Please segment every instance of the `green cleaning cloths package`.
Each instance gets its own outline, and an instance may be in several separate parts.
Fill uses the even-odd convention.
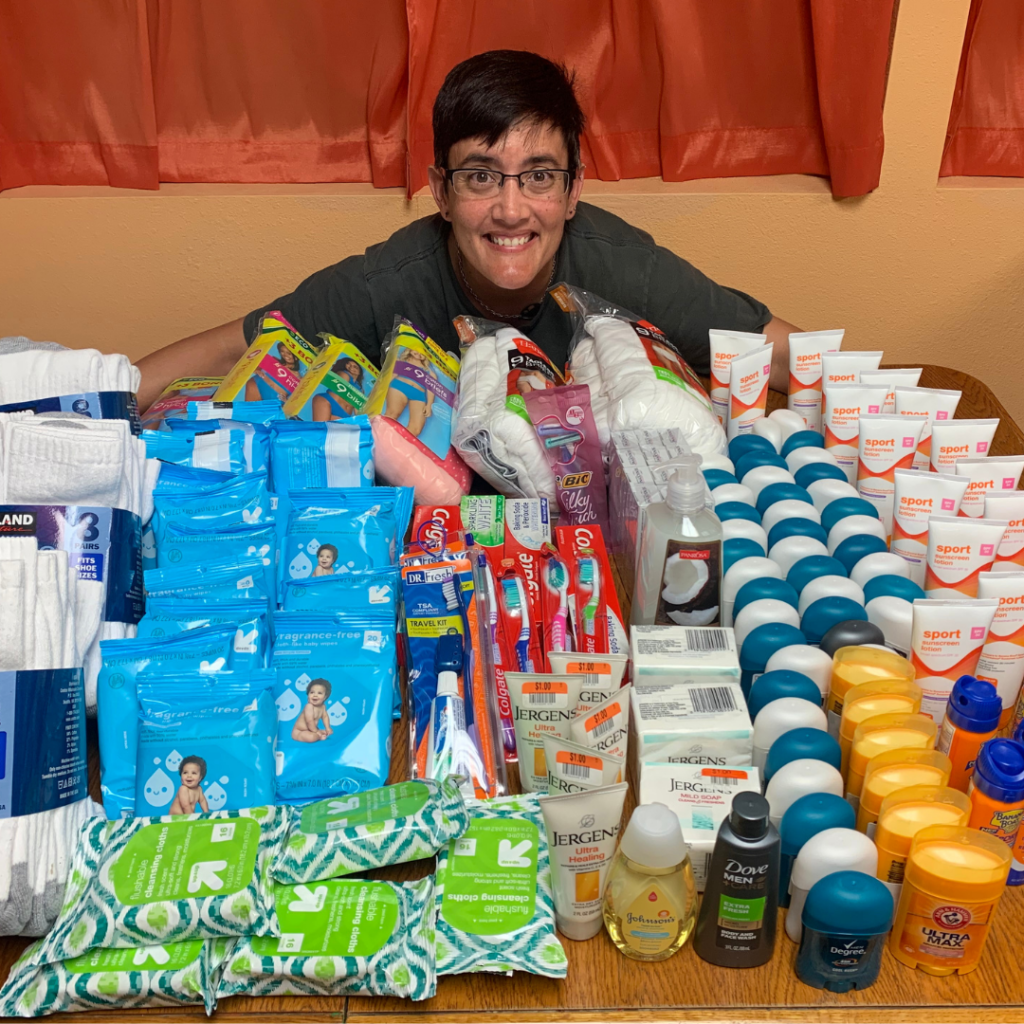
[[[361,793],[324,800],[304,807],[296,813],[280,855],[271,866],[271,874],[275,881],[291,884],[309,882],[432,857],[452,839],[464,833],[469,823],[469,815],[454,776],[440,783],[433,780],[409,781]]]
[[[274,885],[275,911],[281,938],[251,938],[241,940],[224,968],[218,988],[218,996],[328,995],[364,995],[395,996],[419,1001],[435,995],[436,983],[433,878],[403,885],[367,880],[333,880],[310,885]]]
[[[219,970],[237,940],[222,938],[122,949],[97,949],[62,962],[31,966],[28,961],[40,943],[31,946],[14,966],[0,994],[0,1015],[7,1017],[35,1017],[61,1012],[169,1007],[202,1003],[209,1015],[215,1008]]]
[[[437,874],[437,964],[439,976],[480,971],[505,973],[518,970],[553,978],[565,978],[568,960],[556,933],[548,847],[538,796],[529,794],[470,803],[471,820],[468,830],[439,854]]]
[[[29,964],[58,963],[98,948],[151,946],[203,938],[272,934],[272,901],[267,870],[287,832],[291,808],[270,806],[235,812],[224,811],[180,817],[136,817],[114,822],[92,819],[82,829],[67,886],[64,906],[52,930],[26,959]]]

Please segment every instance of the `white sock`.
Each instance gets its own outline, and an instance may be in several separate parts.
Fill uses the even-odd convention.
[[[24,562],[12,559],[0,562],[0,671],[15,671],[27,665],[24,637],[24,623],[26,607],[24,595]]]
[[[74,585],[75,658],[72,664],[83,664],[96,639],[102,619],[105,596],[104,584],[99,581],[82,579],[74,576]],[[96,675],[93,675],[92,684],[95,692]],[[88,665],[86,665],[87,674],[88,678]]]
[[[24,608],[22,629],[23,647],[25,662],[17,668],[28,668],[30,659],[34,659],[35,645],[35,623],[37,542],[34,537],[0,537],[0,560],[16,560],[23,563],[22,578],[22,589],[24,597]]]

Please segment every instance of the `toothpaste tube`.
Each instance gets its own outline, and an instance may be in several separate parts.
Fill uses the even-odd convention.
[[[825,388],[841,384],[861,384],[860,372],[877,369],[884,354],[880,351],[866,352],[862,351],[824,352],[822,358],[822,378],[821,382],[823,393]],[[824,412],[824,400],[821,408]]]
[[[1014,571],[1024,571],[1024,491],[992,491],[985,494],[985,516],[1008,521],[1009,524],[997,552],[997,559],[993,566],[993,572]]]
[[[860,416],[860,429],[858,441],[858,465],[857,482],[858,494],[876,508],[886,533],[887,544],[892,535],[894,492],[894,473],[898,470],[909,470],[912,466],[923,423],[894,415],[869,414]]]
[[[886,386],[845,383],[831,385],[823,383],[825,407],[823,422],[824,446],[835,458],[840,468],[844,470],[851,485],[856,484],[858,451],[859,423],[861,414],[876,414],[880,412],[885,400]]]
[[[1015,492],[1024,469],[1024,456],[1006,456],[1000,457],[959,459],[955,464],[955,475],[969,479],[968,488],[961,505],[959,515],[974,518],[990,515],[986,510],[986,500],[992,493]],[[1004,516],[990,516],[994,518],[1007,518]]]
[[[952,419],[959,403],[962,391],[903,387],[895,388],[895,414],[924,418],[926,424],[919,442],[914,468],[927,471],[930,467],[931,445],[931,428],[934,423]]]
[[[822,358],[824,353],[834,353],[840,351],[845,330],[838,329],[813,332],[791,333],[789,337],[789,354],[790,358],[788,408],[802,417],[808,429],[820,431],[822,399]]]
[[[729,387],[730,395],[729,416],[727,426],[727,436],[730,440],[735,437],[752,431],[754,421],[765,416],[773,349],[771,342],[733,359],[730,369]]]
[[[960,459],[985,457],[989,454],[993,438],[1000,419],[959,419],[937,423],[932,426],[932,437],[930,459],[931,470],[935,472],[953,472],[955,463]]]
[[[892,537],[890,550],[906,560],[910,569],[910,578],[919,585],[924,586],[927,556],[928,522],[930,515],[954,516],[958,514],[969,480],[952,475],[899,470],[894,472],[894,496]]]
[[[977,597],[979,575],[990,570],[1008,524],[1005,520],[976,519],[947,516],[932,516],[928,522],[928,551],[924,590],[931,599]]]
[[[1003,709],[1000,726],[1007,724],[1017,702],[1024,676],[1024,572],[994,572],[982,574],[979,578],[979,598],[985,600],[996,599],[999,603],[974,674],[978,678],[988,680],[995,685],[1002,701]]]
[[[730,397],[730,366],[733,359],[763,346],[768,338],[765,334],[761,334],[710,329],[709,333],[710,351],[710,394],[713,410],[723,428],[727,426],[729,417]]]
[[[928,715],[940,724],[943,720],[947,703],[954,684],[961,676],[974,674],[991,625],[999,604],[998,600],[943,600],[919,599],[914,601],[911,660],[915,670],[915,681],[922,691],[921,713]]]
[[[922,368],[882,368],[875,370],[861,370],[859,383],[868,384],[885,384],[889,389],[882,412],[889,415],[895,412],[895,390],[896,386],[907,387],[917,387],[922,373]]]

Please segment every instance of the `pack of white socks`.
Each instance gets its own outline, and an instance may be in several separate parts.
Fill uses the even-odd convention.
[[[50,343],[37,343],[23,337],[0,338],[0,406],[45,398],[95,392],[137,392],[141,378],[139,372],[125,355],[105,355],[93,349],[72,350]]]
[[[35,537],[0,537],[0,671],[70,668],[82,664],[81,652],[92,645],[99,630],[103,599],[103,583],[78,579],[70,569],[66,551],[39,551]],[[0,819],[0,934],[42,935],[59,914],[68,867],[80,826],[88,816],[101,813],[101,807],[87,798],[65,806],[18,817]]]

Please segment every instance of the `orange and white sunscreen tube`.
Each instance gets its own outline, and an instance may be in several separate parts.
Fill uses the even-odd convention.
[[[895,412],[895,387],[899,386],[908,387],[917,387],[922,373],[922,368],[880,368],[876,370],[861,370],[860,375],[860,383],[869,384],[885,384],[890,388],[882,411],[886,414],[891,414]]]
[[[928,550],[924,589],[931,599],[956,599],[977,597],[979,575],[990,570],[1008,524],[1006,520],[975,519],[962,517],[932,516],[928,521]]]
[[[954,465],[955,474],[969,479],[968,488],[961,505],[959,516],[979,518],[989,514],[985,512],[987,498],[990,494],[1016,491],[1024,468],[1024,456],[1004,456],[960,459]],[[1008,518],[993,515],[990,518]]]
[[[822,352],[822,389],[839,384],[860,384],[860,372],[864,370],[877,369],[883,355],[881,351],[866,352],[862,351],[839,351],[835,352]],[[824,399],[822,395],[822,410],[824,413]]]
[[[948,474],[935,474],[912,470],[895,470],[894,475],[893,525],[890,550],[906,560],[910,569],[910,578],[923,588],[926,572],[929,517],[933,515],[956,516],[969,483],[967,479]]]
[[[860,496],[876,508],[885,531],[888,544],[892,533],[894,494],[894,475],[897,470],[911,470],[923,422],[909,418],[882,414],[866,414],[861,416],[858,443],[857,489]]]
[[[952,685],[963,675],[974,675],[994,617],[999,604],[998,600],[941,600],[919,599],[914,601],[914,611],[910,658],[915,670],[915,681],[922,691],[921,713],[929,715],[937,724],[942,722]]]
[[[923,418],[926,424],[922,433],[914,468],[928,471],[930,467],[931,443],[931,427],[933,423],[945,421],[953,418],[960,400],[962,391],[903,387],[895,388],[895,414]]]
[[[1005,520],[1009,523],[997,552],[996,561],[993,566],[993,572],[1024,571],[1024,491],[990,491],[985,494],[985,516],[991,518]]]
[[[834,353],[841,349],[845,329],[792,333],[789,336],[789,354],[790,358],[788,408],[802,417],[808,429],[820,431],[822,402],[822,357],[824,353]]]
[[[765,334],[751,333],[712,329],[709,332],[710,354],[710,396],[714,412],[722,426],[726,427],[729,417],[730,395],[730,367],[733,359],[763,346],[767,339]]]
[[[859,422],[861,414],[873,414],[880,413],[887,391],[886,385],[824,384],[825,410],[823,421],[824,447],[829,450],[845,473],[850,484],[856,484],[857,476]]]
[[[749,352],[734,358],[730,366],[730,378],[729,382],[730,402],[727,434],[728,440],[752,430],[754,421],[765,416],[773,349],[773,344],[767,343]]]
[[[957,419],[932,424],[932,436],[930,458],[930,469],[935,472],[953,472],[955,463],[960,459],[985,457],[989,455],[994,435],[999,423],[999,419]]]
[[[996,599],[999,603],[974,674],[977,678],[989,681],[995,685],[1001,699],[1003,710],[999,725],[1004,726],[1012,715],[1024,678],[1024,572],[992,572],[980,574],[978,591],[979,599]]]

